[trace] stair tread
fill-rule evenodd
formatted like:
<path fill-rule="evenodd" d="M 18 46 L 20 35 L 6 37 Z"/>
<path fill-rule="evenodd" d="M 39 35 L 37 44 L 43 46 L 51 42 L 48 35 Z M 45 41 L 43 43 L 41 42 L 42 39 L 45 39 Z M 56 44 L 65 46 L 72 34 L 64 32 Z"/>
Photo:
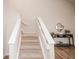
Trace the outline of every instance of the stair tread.
<path fill-rule="evenodd" d="M 43 57 L 41 53 L 21 53 L 20 56 L 20 58 L 42 58 Z"/>
<path fill-rule="evenodd" d="M 30 59 L 44 59 L 42 58 L 27 58 Z M 28 59 L 26 58 L 18 58 L 21 59 Z"/>
<path fill-rule="evenodd" d="M 22 45 L 40 45 L 40 43 L 34 42 L 36 43 L 32 42 L 21 42 Z"/>
<path fill-rule="evenodd" d="M 35 57 L 37 58 L 18 58 L 21 59 L 45 59 L 43 58 Z"/>
<path fill-rule="evenodd" d="M 38 36 L 22 36 L 22 38 L 37 38 L 38 40 Z"/>
<path fill-rule="evenodd" d="M 39 43 L 39 41 L 37 40 L 29 40 L 25 39 L 27 40 L 23 40 L 20 42 L 28 43 L 26 42 L 33 43 Z"/>
<path fill-rule="evenodd" d="M 38 37 L 22 37 L 22 40 L 28 39 L 33 40 L 38 40 Z"/>
<path fill-rule="evenodd" d="M 30 50 L 30 49 L 25 50 L 27 49 L 23 49 L 19 51 L 21 51 L 21 53 L 42 53 L 40 49 L 38 50 L 39 49 L 35 49 L 37 50 L 33 49 Z"/>
<path fill-rule="evenodd" d="M 37 41 L 23 41 L 20 43 L 40 43 Z"/>
<path fill-rule="evenodd" d="M 21 49 L 42 49 L 38 46 L 33 46 L 29 45 L 31 46 L 22 46 Z"/>

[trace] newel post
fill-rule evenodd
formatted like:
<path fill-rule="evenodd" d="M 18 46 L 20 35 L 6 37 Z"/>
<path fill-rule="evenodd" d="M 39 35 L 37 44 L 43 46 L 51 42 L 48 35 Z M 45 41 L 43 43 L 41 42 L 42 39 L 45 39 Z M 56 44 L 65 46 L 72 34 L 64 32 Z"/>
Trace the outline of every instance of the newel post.
<path fill-rule="evenodd" d="M 50 55 L 50 59 L 55 59 L 55 53 L 54 48 L 55 50 L 54 44 L 50 44 L 50 50 L 49 51 Z"/>

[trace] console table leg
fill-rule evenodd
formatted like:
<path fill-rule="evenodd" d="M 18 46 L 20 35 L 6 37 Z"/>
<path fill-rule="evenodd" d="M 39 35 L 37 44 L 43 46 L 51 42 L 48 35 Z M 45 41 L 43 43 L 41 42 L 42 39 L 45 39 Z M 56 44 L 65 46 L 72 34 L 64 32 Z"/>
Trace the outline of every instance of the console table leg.
<path fill-rule="evenodd" d="M 72 36 L 72 40 L 73 46 L 74 48 L 74 40 Z"/>
<path fill-rule="evenodd" d="M 69 46 L 71 46 L 70 39 L 69 37 Z"/>

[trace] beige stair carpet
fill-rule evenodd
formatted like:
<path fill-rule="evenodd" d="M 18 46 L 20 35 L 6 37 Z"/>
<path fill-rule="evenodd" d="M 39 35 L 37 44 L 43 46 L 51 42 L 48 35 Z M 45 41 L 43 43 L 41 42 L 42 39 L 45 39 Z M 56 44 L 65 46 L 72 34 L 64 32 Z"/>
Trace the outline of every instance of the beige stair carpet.
<path fill-rule="evenodd" d="M 20 52 L 19 59 L 43 59 L 42 51 L 41 50 L 40 43 L 38 37 L 26 36 L 22 36 L 21 45 Z"/>

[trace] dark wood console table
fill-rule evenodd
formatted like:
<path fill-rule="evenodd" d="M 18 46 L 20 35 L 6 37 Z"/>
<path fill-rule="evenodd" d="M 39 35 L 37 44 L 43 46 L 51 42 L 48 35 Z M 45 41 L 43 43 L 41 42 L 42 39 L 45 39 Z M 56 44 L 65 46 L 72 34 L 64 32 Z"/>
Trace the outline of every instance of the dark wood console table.
<path fill-rule="evenodd" d="M 55 34 L 51 37 L 56 38 L 68 38 L 69 42 L 68 46 L 73 46 L 74 46 L 74 43 L 73 34 Z M 71 44 L 71 39 L 72 41 L 72 45 Z M 62 45 L 64 45 L 63 43 Z M 59 44 L 58 43 L 58 45 L 59 45 Z"/>

